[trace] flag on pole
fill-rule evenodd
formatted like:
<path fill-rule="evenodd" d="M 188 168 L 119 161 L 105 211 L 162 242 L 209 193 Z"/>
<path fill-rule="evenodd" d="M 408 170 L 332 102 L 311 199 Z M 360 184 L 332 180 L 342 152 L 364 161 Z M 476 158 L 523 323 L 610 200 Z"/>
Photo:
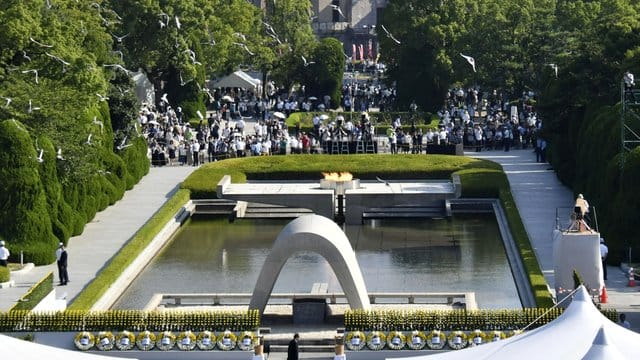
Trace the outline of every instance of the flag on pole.
<path fill-rule="evenodd" d="M 352 45 L 352 62 L 354 62 L 354 64 L 357 59 L 357 52 L 356 45 L 354 42 Z"/>
<path fill-rule="evenodd" d="M 362 44 L 359 45 L 359 49 L 360 57 L 361 61 L 364 61 L 364 45 Z"/>
<path fill-rule="evenodd" d="M 373 58 L 372 40 L 373 39 L 369 39 L 368 42 L 368 60 L 372 60 Z"/>

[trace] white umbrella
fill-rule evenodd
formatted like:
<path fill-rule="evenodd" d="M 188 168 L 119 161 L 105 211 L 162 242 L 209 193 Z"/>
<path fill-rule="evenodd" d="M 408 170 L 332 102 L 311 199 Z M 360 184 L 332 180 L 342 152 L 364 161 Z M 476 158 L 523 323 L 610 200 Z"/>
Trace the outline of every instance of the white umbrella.
<path fill-rule="evenodd" d="M 235 100 L 231 97 L 232 96 L 226 95 L 222 97 L 222 100 L 228 102 L 232 102 Z"/>
<path fill-rule="evenodd" d="M 285 119 L 286 117 L 286 115 L 284 113 L 280 112 L 275 112 L 274 111 L 273 116 L 280 119 Z"/>
<path fill-rule="evenodd" d="M 147 124 L 155 125 L 159 125 L 159 123 L 157 121 L 153 120 L 149 121 L 148 120 Z"/>
<path fill-rule="evenodd" d="M 322 120 L 326 120 L 329 119 L 329 116 L 325 114 L 323 114 L 318 117 Z"/>
<path fill-rule="evenodd" d="M 312 96 L 308 98 L 308 100 L 313 101 L 317 100 L 317 97 L 313 96 Z"/>

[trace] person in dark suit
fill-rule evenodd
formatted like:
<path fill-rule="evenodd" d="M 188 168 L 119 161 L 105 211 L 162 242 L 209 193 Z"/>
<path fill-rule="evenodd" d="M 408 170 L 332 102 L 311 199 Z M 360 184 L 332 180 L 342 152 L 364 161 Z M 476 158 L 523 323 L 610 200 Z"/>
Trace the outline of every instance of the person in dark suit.
<path fill-rule="evenodd" d="M 68 277 L 67 268 L 67 252 L 65 248 L 63 243 L 60 243 L 57 251 L 56 252 L 57 263 L 59 274 L 60 281 L 59 285 L 67 285 L 68 281 L 69 281 Z"/>
<path fill-rule="evenodd" d="M 299 349 L 298 345 L 299 335 L 297 332 L 289 343 L 288 348 L 288 353 L 287 360 L 298 360 L 299 358 Z"/>

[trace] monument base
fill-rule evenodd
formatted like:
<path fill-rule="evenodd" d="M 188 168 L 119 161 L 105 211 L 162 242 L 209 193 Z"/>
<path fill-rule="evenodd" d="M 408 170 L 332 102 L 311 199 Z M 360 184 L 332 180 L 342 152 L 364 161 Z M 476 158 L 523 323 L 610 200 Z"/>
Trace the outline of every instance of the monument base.
<path fill-rule="evenodd" d="M 326 300 L 322 299 L 303 299 L 295 299 L 293 302 L 293 324 L 299 325 L 324 323 L 325 318 L 326 308 Z"/>

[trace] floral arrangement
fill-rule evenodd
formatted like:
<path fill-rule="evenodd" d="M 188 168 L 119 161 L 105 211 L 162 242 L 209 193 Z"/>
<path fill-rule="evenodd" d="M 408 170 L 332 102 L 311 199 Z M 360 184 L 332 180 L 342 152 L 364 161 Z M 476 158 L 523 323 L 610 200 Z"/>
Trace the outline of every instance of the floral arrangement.
<path fill-rule="evenodd" d="M 136 343 L 137 347 L 141 350 L 146 351 L 153 349 L 155 346 L 156 339 L 156 335 L 152 332 L 148 331 L 143 331 L 138 334 L 138 335 L 136 339 Z"/>
<path fill-rule="evenodd" d="M 238 344 L 237 344 L 239 349 L 245 351 L 250 351 L 254 350 L 254 347 L 257 343 L 257 337 L 253 332 L 249 331 L 243 331 L 238 338 Z"/>
<path fill-rule="evenodd" d="M 91 349 L 95 344 L 95 339 L 94 335 L 90 332 L 86 331 L 82 331 L 77 334 L 74 338 L 74 343 L 76 347 L 80 350 L 85 351 Z"/>
<path fill-rule="evenodd" d="M 376 351 L 380 350 L 384 348 L 386 344 L 386 338 L 385 334 L 379 331 L 371 331 L 367 337 L 366 342 L 368 348 L 372 350 Z"/>
<path fill-rule="evenodd" d="M 439 350 L 443 348 L 446 344 L 446 335 L 442 332 L 439 330 L 434 330 L 427 334 L 426 337 L 426 346 L 430 349 L 435 350 Z"/>
<path fill-rule="evenodd" d="M 521 330 L 516 330 L 518 329 L 514 330 L 513 330 L 507 333 L 506 337 L 511 337 L 516 336 L 520 334 L 522 334 L 523 331 Z"/>
<path fill-rule="evenodd" d="M 470 332 L 468 336 L 468 341 L 469 339 L 470 344 L 476 345 L 480 345 L 485 343 L 487 340 L 487 336 L 483 331 L 479 330 L 473 330 L 475 331 Z"/>
<path fill-rule="evenodd" d="M 410 349 L 415 350 L 419 350 L 423 349 L 426 345 L 427 339 L 427 337 L 424 332 L 417 330 L 413 330 L 415 331 L 412 331 L 410 339 L 408 339 L 407 344 Z"/>
<path fill-rule="evenodd" d="M 464 332 L 460 331 L 454 331 L 449 334 L 447 344 L 448 342 L 449 347 L 454 350 L 459 350 L 467 346 L 468 344 L 468 338 L 467 336 Z"/>
<path fill-rule="evenodd" d="M 348 333 L 345 337 L 345 344 L 348 350 L 354 351 L 358 351 L 363 349 L 367 343 L 367 338 L 362 331 L 356 330 L 357 331 L 352 331 Z"/>
<path fill-rule="evenodd" d="M 198 334 L 196 342 L 199 349 L 201 350 L 205 350 L 206 351 L 211 350 L 215 347 L 216 343 L 216 335 L 213 333 L 209 331 L 203 331 Z"/>
<path fill-rule="evenodd" d="M 177 338 L 176 343 L 177 346 L 180 350 L 187 351 L 193 350 L 197 344 L 197 337 L 192 331 L 188 330 L 180 333 Z"/>
<path fill-rule="evenodd" d="M 113 334 L 109 331 L 102 331 L 100 332 L 99 332 L 96 338 L 96 346 L 99 350 L 103 351 L 107 351 L 111 350 L 114 346 L 114 342 L 115 338 Z"/>
<path fill-rule="evenodd" d="M 159 333 L 156 340 L 156 345 L 160 350 L 167 351 L 173 348 L 175 344 L 176 338 L 176 336 L 170 331 L 164 331 L 160 333 Z"/>
<path fill-rule="evenodd" d="M 406 337 L 402 332 L 398 331 L 392 331 L 388 334 L 387 339 L 387 346 L 391 349 L 395 350 L 399 350 L 403 349 L 406 343 Z"/>
<path fill-rule="evenodd" d="M 117 334 L 116 339 L 115 346 L 116 346 L 118 350 L 124 351 L 132 349 L 133 347 L 136 343 L 134 334 L 126 330 L 125 330 Z"/>
<path fill-rule="evenodd" d="M 495 342 L 506 338 L 506 334 L 503 332 L 498 330 L 494 330 L 487 334 L 487 341 Z"/>
<path fill-rule="evenodd" d="M 235 348 L 237 341 L 237 336 L 232 332 L 228 330 L 226 330 L 218 336 L 217 341 L 217 345 L 219 349 L 227 351 L 232 349 Z"/>

